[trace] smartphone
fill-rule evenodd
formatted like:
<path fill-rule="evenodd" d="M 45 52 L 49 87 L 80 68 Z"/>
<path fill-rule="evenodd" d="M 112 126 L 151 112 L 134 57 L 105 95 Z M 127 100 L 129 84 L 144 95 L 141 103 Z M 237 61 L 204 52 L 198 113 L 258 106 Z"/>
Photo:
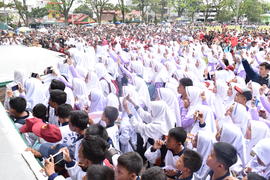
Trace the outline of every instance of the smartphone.
<path fill-rule="evenodd" d="M 62 160 L 63 162 L 63 152 L 61 151 L 57 153 L 52 156 L 54 161 L 54 164 L 57 164 L 61 162 Z"/>
<path fill-rule="evenodd" d="M 13 86 L 11 88 L 12 91 L 15 91 L 19 89 L 19 86 L 17 85 Z"/>
<path fill-rule="evenodd" d="M 37 78 L 38 74 L 37 73 L 33 73 L 32 72 L 31 77 L 36 78 Z"/>
<path fill-rule="evenodd" d="M 52 74 L 53 70 L 52 71 L 52 67 L 47 67 L 47 74 Z"/>

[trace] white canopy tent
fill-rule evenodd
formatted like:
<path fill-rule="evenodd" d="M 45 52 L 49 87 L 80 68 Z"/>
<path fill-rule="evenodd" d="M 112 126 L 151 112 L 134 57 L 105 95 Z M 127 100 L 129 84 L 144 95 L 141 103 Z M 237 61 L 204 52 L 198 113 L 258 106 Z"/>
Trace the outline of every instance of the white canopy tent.
<path fill-rule="evenodd" d="M 10 46 L 0 46 L 0 82 L 4 82 L 8 81 L 13 80 L 13 75 L 15 70 L 21 70 L 23 71 L 30 76 L 32 72 L 38 73 L 42 73 L 46 67 L 52 66 L 56 66 L 58 62 L 59 62 L 63 59 L 59 56 L 61 54 L 60 53 L 38 47 L 29 47 L 17 45 L 14 45 Z"/>

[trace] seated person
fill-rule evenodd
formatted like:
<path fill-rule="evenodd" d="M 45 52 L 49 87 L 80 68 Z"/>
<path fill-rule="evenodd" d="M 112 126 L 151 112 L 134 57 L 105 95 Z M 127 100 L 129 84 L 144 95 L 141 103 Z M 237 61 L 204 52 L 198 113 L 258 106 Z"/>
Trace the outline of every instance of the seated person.
<path fill-rule="evenodd" d="M 213 149 L 211 153 L 208 157 L 206 164 L 208 165 L 211 170 L 209 173 L 208 177 L 213 180 L 221 180 L 225 179 L 230 176 L 230 173 L 229 168 L 234 164 L 237 162 L 237 152 L 235 148 L 230 144 L 223 142 L 219 142 L 214 144 Z"/>
<path fill-rule="evenodd" d="M 180 157 L 177 162 L 177 168 L 180 172 L 180 174 L 177 178 L 177 180 L 191 180 L 193 177 L 193 173 L 197 172 L 200 168 L 202 164 L 202 159 L 200 155 L 195 151 L 188 149 L 186 149 Z"/>
<path fill-rule="evenodd" d="M 187 135 L 186 131 L 181 127 L 175 127 L 177 128 L 172 128 L 169 132 L 168 136 L 166 141 L 158 140 L 155 141 L 154 145 L 149 147 L 145 153 L 145 156 L 150 163 L 157 165 L 164 168 L 166 172 L 166 175 L 172 177 L 176 175 L 176 163 L 179 158 L 182 154 L 184 150 L 184 145 Z"/>
<path fill-rule="evenodd" d="M 94 165 L 90 166 L 87 170 L 87 175 L 83 177 L 83 180 L 114 180 L 115 178 L 115 173 L 113 169 L 106 166 L 98 165 Z"/>
<path fill-rule="evenodd" d="M 123 153 L 118 159 L 118 162 L 116 174 L 116 180 L 137 180 L 142 169 L 143 165 L 143 161 L 141 157 L 138 153 L 134 152 Z"/>
<path fill-rule="evenodd" d="M 10 109 L 8 111 L 11 118 L 14 122 L 16 127 L 19 128 L 23 126 L 24 125 L 27 118 L 31 117 L 31 116 L 30 112 L 26 110 L 27 103 L 25 99 L 26 98 L 20 97 L 10 98 L 9 105 Z"/>
<path fill-rule="evenodd" d="M 159 167 L 155 166 L 153 167 L 152 167 L 144 171 L 141 176 L 141 180 L 167 180 L 167 178 L 164 172 L 164 170 Z"/>

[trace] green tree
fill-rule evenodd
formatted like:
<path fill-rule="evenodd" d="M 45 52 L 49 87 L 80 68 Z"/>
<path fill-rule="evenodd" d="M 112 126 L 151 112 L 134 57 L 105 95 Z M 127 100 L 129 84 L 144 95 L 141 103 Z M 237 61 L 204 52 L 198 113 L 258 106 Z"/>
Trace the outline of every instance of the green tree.
<path fill-rule="evenodd" d="M 126 5 L 125 0 L 118 0 L 118 3 L 116 7 L 117 11 L 118 9 L 121 11 L 122 19 L 123 24 L 125 21 L 125 15 L 128 10 L 127 6 Z"/>
<path fill-rule="evenodd" d="M 28 26 L 29 24 L 29 14 L 28 7 L 26 3 L 28 1 L 24 0 L 21 2 L 18 0 L 14 0 L 12 1 L 14 2 L 9 5 L 17 10 L 20 17 L 20 19 L 22 19 L 25 26 Z"/>
<path fill-rule="evenodd" d="M 51 0 L 51 1 L 47 6 L 46 8 L 49 10 L 53 10 L 57 11 L 64 16 L 65 22 L 67 25 L 68 21 L 68 16 L 71 8 L 76 0 Z"/>
<path fill-rule="evenodd" d="M 202 5 L 202 1 L 200 0 L 187 0 L 187 13 L 189 17 L 191 17 L 193 23 L 194 19 L 195 13 L 199 11 L 200 10 Z"/>
<path fill-rule="evenodd" d="M 42 18 L 47 15 L 48 15 L 48 11 L 47 8 L 43 7 L 43 8 L 38 7 L 36 8 L 32 8 L 31 12 L 29 12 L 29 18 Z"/>
<path fill-rule="evenodd" d="M 152 0 L 134 0 L 131 2 L 135 5 L 137 5 L 138 9 L 140 12 L 141 16 L 141 20 L 145 22 L 146 22 L 146 15 L 147 7 L 151 4 L 148 2 Z"/>
<path fill-rule="evenodd" d="M 74 10 L 74 13 L 80 13 L 88 15 L 92 18 L 93 16 L 93 12 L 91 8 L 88 8 L 90 7 L 85 4 L 83 4 L 81 5 Z"/>
<path fill-rule="evenodd" d="M 13 17 L 13 16 L 9 14 L 4 12 L 4 14 L 3 12 L 0 16 L 0 22 L 7 22 L 7 23 L 12 21 Z M 13 6 L 10 4 L 4 4 L 4 2 L 0 2 L 0 8 L 9 8 Z"/>
<path fill-rule="evenodd" d="M 187 0 L 171 0 L 170 2 L 172 6 L 176 9 L 178 17 L 182 16 L 182 15 L 187 7 L 188 3 L 187 5 Z"/>
<path fill-rule="evenodd" d="M 109 0 L 86 0 L 86 3 L 92 8 L 93 12 L 96 16 L 97 18 L 97 22 L 100 23 L 101 23 L 102 14 L 103 12 L 106 8 L 107 6 L 108 8 L 108 4 Z"/>

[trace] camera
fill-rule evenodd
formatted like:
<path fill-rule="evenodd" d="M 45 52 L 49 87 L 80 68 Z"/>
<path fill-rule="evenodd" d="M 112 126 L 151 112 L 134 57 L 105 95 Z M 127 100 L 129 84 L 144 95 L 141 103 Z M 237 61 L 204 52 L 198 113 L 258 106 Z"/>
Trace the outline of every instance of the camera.
<path fill-rule="evenodd" d="M 31 77 L 36 78 L 38 77 L 38 74 L 37 73 L 33 73 L 32 72 Z"/>

